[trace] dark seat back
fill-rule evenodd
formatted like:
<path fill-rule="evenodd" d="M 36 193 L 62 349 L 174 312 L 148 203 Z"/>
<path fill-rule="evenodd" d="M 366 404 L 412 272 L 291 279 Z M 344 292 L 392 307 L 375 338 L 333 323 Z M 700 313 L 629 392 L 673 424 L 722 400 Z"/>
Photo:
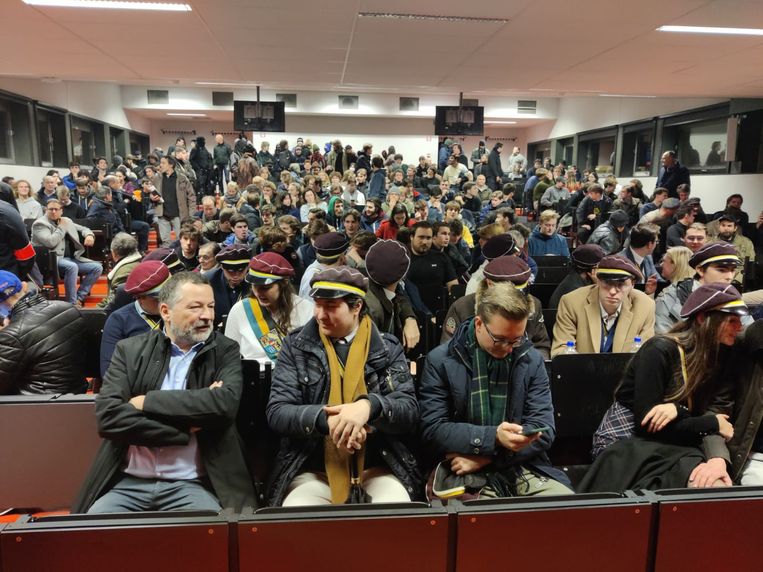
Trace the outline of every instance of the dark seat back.
<path fill-rule="evenodd" d="M 539 268 L 552 267 L 568 267 L 569 263 L 569 257 L 564 256 L 550 255 L 546 255 L 544 256 L 540 256 L 532 257 L 535 261 Z"/>
<path fill-rule="evenodd" d="M 537 276 L 536 274 L 535 282 L 540 283 L 552 283 L 559 284 L 569 273 L 569 268 L 566 266 L 539 266 Z"/>
<path fill-rule="evenodd" d="M 553 343 L 553 330 L 556 318 L 557 310 L 555 309 L 546 309 L 548 308 L 542 310 L 544 324 L 550 339 L 551 339 Z"/>
<path fill-rule="evenodd" d="M 104 310 L 96 309 L 81 309 L 80 311 L 85 321 L 85 328 L 82 334 L 82 345 L 85 356 L 85 377 L 100 378 L 100 347 L 103 330 L 107 316 Z"/>
<path fill-rule="evenodd" d="M 613 402 L 615 389 L 621 380 L 624 371 L 633 354 L 627 353 L 618 354 L 588 354 L 558 355 L 552 359 L 552 373 L 550 377 L 551 390 L 555 414 L 556 438 L 550 453 L 550 457 L 555 465 L 585 465 L 591 462 L 590 453 L 593 435 L 601 421 L 604 414 Z"/>
<path fill-rule="evenodd" d="M 528 292 L 540 300 L 542 309 L 548 307 L 550 299 L 559 283 L 560 282 L 552 283 L 545 283 L 533 282 L 528 288 Z"/>
<path fill-rule="evenodd" d="M 245 445 L 247 464 L 251 474 L 260 485 L 266 481 L 274 462 L 278 447 L 278 437 L 272 431 L 267 423 L 266 410 L 270 394 L 272 375 L 272 365 L 268 363 L 264 365 L 255 360 L 241 360 L 243 379 L 243 389 L 237 419 L 237 427 Z"/>

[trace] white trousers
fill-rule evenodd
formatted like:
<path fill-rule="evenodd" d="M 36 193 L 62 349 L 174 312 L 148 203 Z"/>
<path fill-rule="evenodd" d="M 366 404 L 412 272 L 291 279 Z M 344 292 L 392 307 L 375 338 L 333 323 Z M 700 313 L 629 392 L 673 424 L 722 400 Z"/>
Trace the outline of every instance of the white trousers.
<path fill-rule="evenodd" d="M 331 493 L 325 473 L 306 472 L 297 475 L 288 487 L 283 506 L 310 506 L 331 504 Z M 410 502 L 410 497 L 405 488 L 395 476 L 388 472 L 384 472 L 373 469 L 368 472 L 374 476 L 366 476 L 363 480 L 363 487 L 370 496 L 373 503 L 385 503 Z"/>
<path fill-rule="evenodd" d="M 756 486 L 763 485 L 763 453 L 752 453 L 749 457 L 742 471 L 740 484 L 744 486 Z"/>

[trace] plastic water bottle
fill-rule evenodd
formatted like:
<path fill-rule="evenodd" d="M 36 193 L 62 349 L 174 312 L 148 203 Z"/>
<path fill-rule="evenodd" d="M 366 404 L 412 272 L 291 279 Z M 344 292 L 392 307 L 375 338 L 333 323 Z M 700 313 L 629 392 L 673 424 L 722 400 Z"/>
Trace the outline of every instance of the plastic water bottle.
<path fill-rule="evenodd" d="M 640 337 L 635 337 L 634 340 L 632 348 L 631 353 L 635 353 L 638 352 L 642 345 L 642 341 Z"/>
<path fill-rule="evenodd" d="M 576 350 L 576 345 L 574 341 L 567 341 L 566 344 L 565 354 L 575 354 L 579 353 Z"/>

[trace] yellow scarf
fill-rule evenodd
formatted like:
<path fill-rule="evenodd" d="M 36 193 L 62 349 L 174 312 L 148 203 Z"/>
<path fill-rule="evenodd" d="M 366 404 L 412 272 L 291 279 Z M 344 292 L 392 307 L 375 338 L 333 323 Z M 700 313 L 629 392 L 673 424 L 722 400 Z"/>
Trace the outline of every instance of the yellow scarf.
<path fill-rule="evenodd" d="M 328 401 L 329 406 L 352 403 L 360 396 L 367 394 L 364 376 L 364 368 L 369 352 L 371 332 L 371 317 L 365 316 L 361 321 L 357 332 L 351 344 L 346 364 L 343 368 L 331 342 L 322 332 L 320 335 L 328 360 L 330 372 L 330 389 Z M 348 496 L 352 482 L 350 472 L 350 462 L 356 462 L 358 479 L 362 478 L 365 449 L 365 445 L 353 455 L 337 448 L 329 435 L 324 439 L 324 462 L 332 497 L 332 504 L 343 504 Z"/>

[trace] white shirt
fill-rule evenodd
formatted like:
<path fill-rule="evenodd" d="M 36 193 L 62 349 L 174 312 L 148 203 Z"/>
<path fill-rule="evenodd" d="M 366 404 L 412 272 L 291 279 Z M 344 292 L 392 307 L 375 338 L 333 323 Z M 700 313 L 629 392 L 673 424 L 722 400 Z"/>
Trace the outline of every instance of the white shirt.
<path fill-rule="evenodd" d="M 619 316 L 621 310 L 622 304 L 619 305 L 614 314 L 610 316 L 604 308 L 600 301 L 600 309 L 602 322 L 604 325 L 606 332 L 609 333 L 616 321 Z"/>
<path fill-rule="evenodd" d="M 256 336 L 249 323 L 244 305 L 249 303 L 248 298 L 235 303 L 228 316 L 225 329 L 225 336 L 239 343 L 242 358 L 256 360 L 262 364 L 272 363 Z M 312 300 L 293 295 L 293 308 L 289 318 L 293 329 L 303 326 L 313 317 L 313 304 Z"/>
<path fill-rule="evenodd" d="M 301 298 L 308 299 L 310 298 L 310 282 L 315 274 L 326 268 L 326 266 L 316 260 L 307 267 L 301 280 L 298 294 Z"/>

